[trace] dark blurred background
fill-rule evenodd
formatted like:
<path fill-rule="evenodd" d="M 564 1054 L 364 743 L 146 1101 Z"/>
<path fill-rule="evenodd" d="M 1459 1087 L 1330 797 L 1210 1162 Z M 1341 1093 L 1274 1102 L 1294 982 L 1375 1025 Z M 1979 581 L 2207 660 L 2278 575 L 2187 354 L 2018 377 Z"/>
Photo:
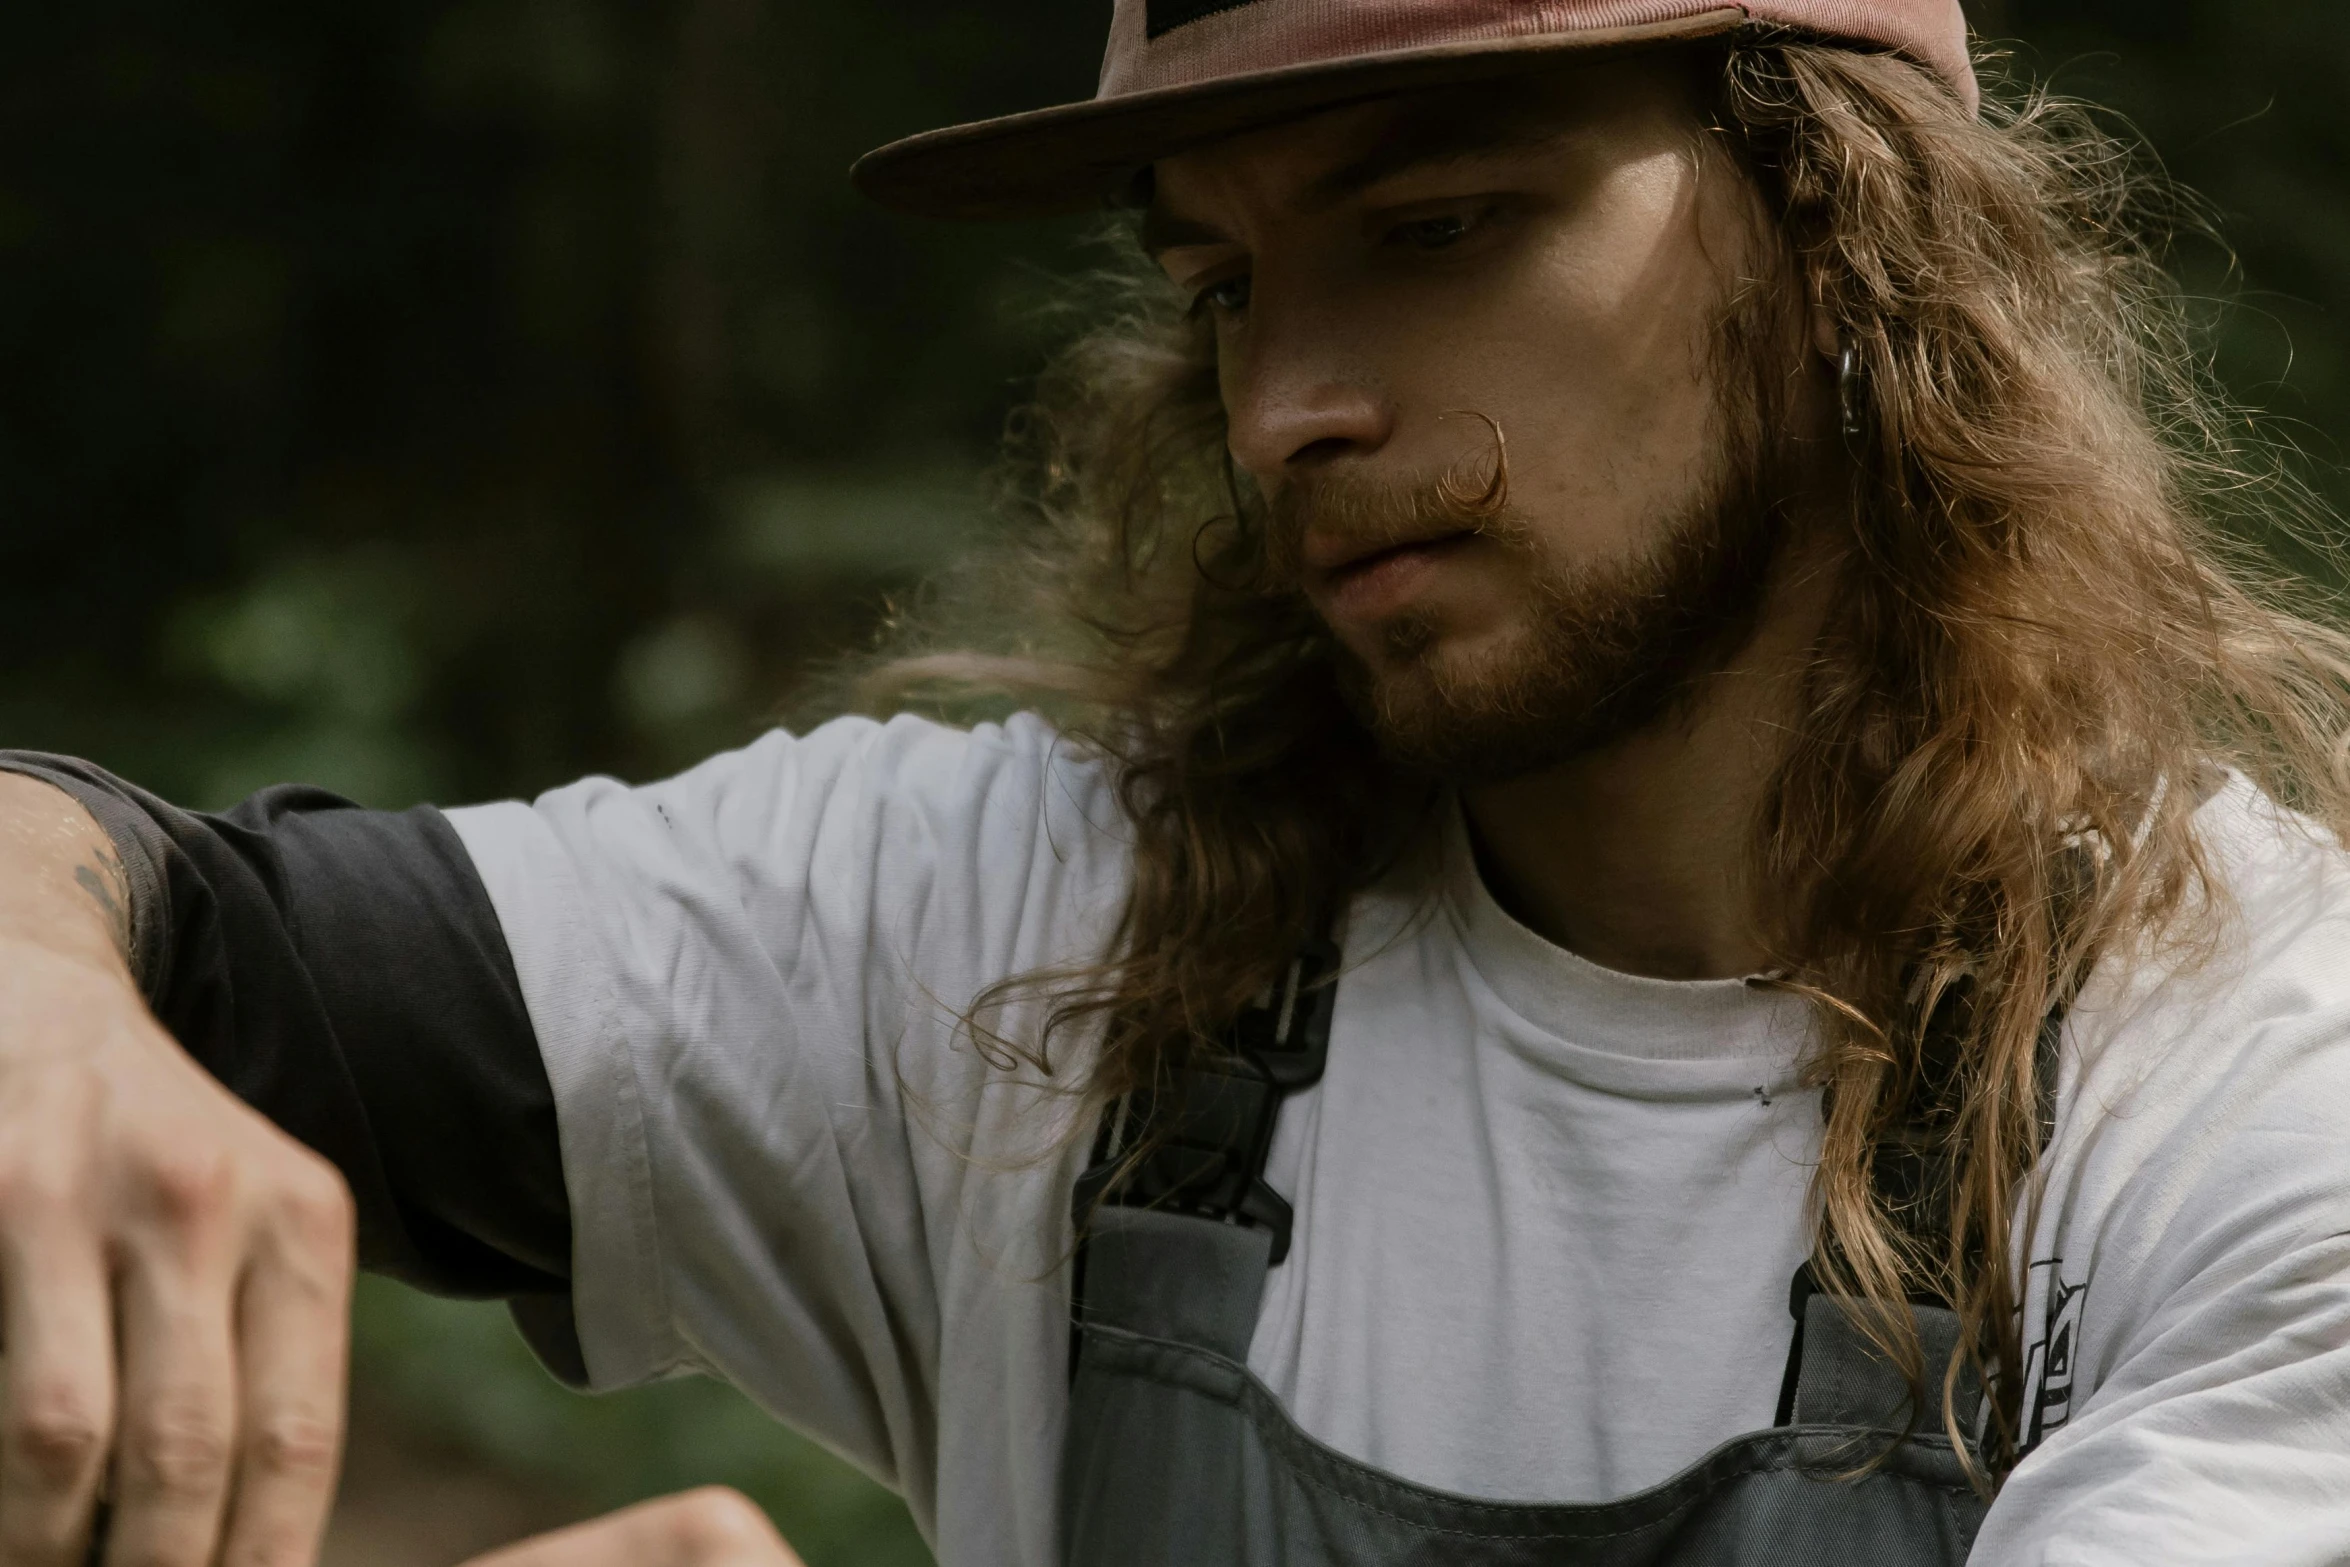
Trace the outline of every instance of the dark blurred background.
<path fill-rule="evenodd" d="M 1083 224 L 944 230 L 862 208 L 843 179 L 855 154 L 910 129 L 1089 94 L 1107 7 L 1101 0 L 908 0 L 846 6 L 767 0 L 172 0 L 23 11 L 0 74 L 0 743 L 84 753 L 188 804 L 219 805 L 266 781 L 302 777 L 383 806 L 528 793 L 591 770 L 648 778 L 755 733 L 821 661 L 869 638 L 886 595 L 907 590 L 986 528 L 979 479 L 1006 410 L 1050 340 L 1051 278 L 1084 263 Z M 2218 371 L 2332 494 L 2350 411 L 2350 10 L 2318 0 L 1979 0 L 1970 11 L 2026 73 L 2114 106 L 2220 214 L 2235 255 L 2199 244 L 2179 258 L 2210 319 Z M 341 1567 L 417 1567 L 636 1496 L 715 1478 L 741 1485 L 773 1509 L 814 1567 L 884 1567 L 927 1560 L 894 1500 L 713 1387 L 681 1385 L 589 1402 L 541 1378 L 494 1308 L 428 1302 L 384 1284 L 360 1299 L 354 1457 L 331 1559 Z"/>

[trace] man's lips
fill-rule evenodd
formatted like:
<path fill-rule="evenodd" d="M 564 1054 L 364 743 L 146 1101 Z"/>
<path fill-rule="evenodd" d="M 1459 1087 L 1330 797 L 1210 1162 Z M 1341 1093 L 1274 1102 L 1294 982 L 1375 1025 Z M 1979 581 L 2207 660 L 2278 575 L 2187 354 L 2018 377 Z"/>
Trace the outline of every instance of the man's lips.
<path fill-rule="evenodd" d="M 1462 530 L 1401 542 L 1386 542 L 1347 553 L 1331 566 L 1318 566 L 1309 543 L 1306 559 L 1309 594 L 1332 620 L 1377 621 L 1405 609 L 1428 575 L 1477 539 L 1474 531 Z"/>
<path fill-rule="evenodd" d="M 1469 536 L 1469 530 L 1457 529 L 1414 537 L 1375 539 L 1318 537 L 1309 533 L 1303 543 L 1300 560 L 1309 575 L 1332 583 L 1353 571 L 1369 568 L 1386 556 L 1454 541 Z"/>

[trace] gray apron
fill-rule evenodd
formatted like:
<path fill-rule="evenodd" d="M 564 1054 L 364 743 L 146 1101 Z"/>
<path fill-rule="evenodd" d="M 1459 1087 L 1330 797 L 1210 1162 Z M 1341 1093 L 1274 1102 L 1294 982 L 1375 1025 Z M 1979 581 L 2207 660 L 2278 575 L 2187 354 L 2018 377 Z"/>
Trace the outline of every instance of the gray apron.
<path fill-rule="evenodd" d="M 1808 1264 L 1791 1293 L 1795 1323 L 1777 1425 L 1728 1441 L 1661 1485 L 1605 1503 L 1498 1503 L 1424 1487 L 1347 1458 L 1302 1431 L 1245 1365 L 1267 1270 L 1286 1255 L 1291 1211 L 1262 1175 L 1280 1100 L 1321 1075 L 1338 954 L 1320 943 L 1293 967 L 1282 993 L 1235 1025 L 1229 1067 L 1181 1070 L 1159 1092 L 1113 1107 L 1096 1160 L 1076 1192 L 1086 1243 L 1078 1261 L 1070 1411 L 1059 1483 L 1064 1567 L 1475 1567 L 1840 1564 L 1905 1567 L 1963 1563 L 1986 1511 L 1932 1406 L 1912 1415 L 1903 1378 L 1874 1355 L 1836 1298 L 1811 1290 Z M 1948 1309 L 1916 1304 L 1928 1367 L 1945 1364 L 1959 1329 Z M 1139 1162 L 1124 1156 L 1134 1131 L 1156 1117 L 1168 1128 L 1157 1150 Z M 1971 1413 L 1980 1396 L 1968 1385 L 1960 1408 Z"/>

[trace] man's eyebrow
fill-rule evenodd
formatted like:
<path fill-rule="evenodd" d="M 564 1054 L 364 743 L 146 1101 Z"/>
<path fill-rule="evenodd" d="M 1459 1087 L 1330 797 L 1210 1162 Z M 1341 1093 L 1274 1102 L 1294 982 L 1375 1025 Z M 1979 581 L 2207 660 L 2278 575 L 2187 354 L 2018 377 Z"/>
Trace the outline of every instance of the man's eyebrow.
<path fill-rule="evenodd" d="M 1139 242 L 1146 255 L 1155 259 L 1169 249 L 1188 246 L 1205 246 L 1231 243 L 1229 236 L 1207 224 L 1173 215 L 1153 205 L 1144 215 L 1138 235 Z"/>
<path fill-rule="evenodd" d="M 1325 210 L 1404 172 L 1426 166 L 1452 163 L 1549 144 L 1563 139 L 1569 131 L 1552 118 L 1515 115 L 1500 121 L 1483 115 L 1438 121 L 1414 120 L 1395 126 L 1366 152 L 1313 180 L 1299 200 L 1304 211 Z"/>
<path fill-rule="evenodd" d="M 1513 112 L 1502 114 L 1453 114 L 1442 117 L 1414 117 L 1391 126 L 1367 151 L 1312 180 L 1297 201 L 1300 210 L 1321 212 L 1404 172 L 1424 166 L 1446 164 L 1552 144 L 1572 133 L 1553 116 Z M 1145 211 L 1138 237 L 1145 254 L 1154 258 L 1170 248 L 1231 244 L 1230 236 L 1208 224 L 1176 216 L 1154 205 Z"/>

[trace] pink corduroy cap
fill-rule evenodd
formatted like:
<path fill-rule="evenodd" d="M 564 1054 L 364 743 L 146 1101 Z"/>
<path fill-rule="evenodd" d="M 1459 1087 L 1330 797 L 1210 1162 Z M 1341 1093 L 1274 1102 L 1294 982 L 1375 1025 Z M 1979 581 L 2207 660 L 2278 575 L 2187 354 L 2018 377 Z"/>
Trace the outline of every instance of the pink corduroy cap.
<path fill-rule="evenodd" d="M 1128 188 L 1139 169 L 1170 153 L 1291 117 L 1412 88 L 1470 83 L 1575 58 L 1705 40 L 1730 41 L 1742 30 L 1794 30 L 1833 41 L 1901 53 L 1934 70 L 1972 108 L 1978 95 L 1960 0 L 1630 0 L 1116 0 L 1097 94 L 1093 99 L 918 134 L 866 154 L 851 171 L 856 188 L 885 207 L 935 218 L 977 219 L 1040 215 L 1094 205 Z"/>

